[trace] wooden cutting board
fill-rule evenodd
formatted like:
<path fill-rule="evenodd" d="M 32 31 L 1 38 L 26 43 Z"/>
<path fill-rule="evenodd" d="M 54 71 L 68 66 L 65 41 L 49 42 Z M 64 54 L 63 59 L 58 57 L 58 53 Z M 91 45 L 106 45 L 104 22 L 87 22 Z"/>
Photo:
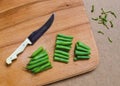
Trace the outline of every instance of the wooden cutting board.
<path fill-rule="evenodd" d="M 85 8 L 82 0 L 0 0 L 0 86 L 38 86 L 48 84 L 57 81 L 72 77 L 78 75 L 88 72 L 96 68 L 96 67 L 98 63 L 98 53 L 94 38 L 91 29 L 89 21 L 85 11 Z M 19 55 L 17 60 L 10 66 L 8 67 L 5 62 L 6 58 L 24 41 L 26 37 L 28 37 L 30 33 L 34 31 L 43 25 L 48 19 L 51 15 L 53 13 L 55 13 L 55 19 L 53 24 L 49 30 L 32 46 L 28 46 L 23 53 Z M 40 46 L 43 46 L 47 51 L 49 55 L 50 61 L 52 62 L 53 68 L 49 70 L 43 72 L 36 75 L 34 75 L 29 72 L 27 72 L 25 68 L 30 59 L 28 58 L 32 53 L 35 50 Z M 54 62 L 53 59 L 53 54 L 55 45 L 55 41 L 56 35 L 59 33 L 74 36 L 74 38 L 72 48 L 70 52 L 70 60 L 68 64 L 66 64 L 58 62 Z M 73 60 L 74 56 L 73 54 L 75 43 L 79 40 L 89 45 L 92 49 L 91 58 L 88 60 L 74 62 Z"/>

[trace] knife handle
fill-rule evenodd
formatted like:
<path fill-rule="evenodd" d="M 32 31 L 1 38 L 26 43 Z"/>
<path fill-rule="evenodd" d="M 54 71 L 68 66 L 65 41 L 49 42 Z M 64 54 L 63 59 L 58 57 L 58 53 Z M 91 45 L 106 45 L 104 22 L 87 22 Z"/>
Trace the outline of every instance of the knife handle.
<path fill-rule="evenodd" d="M 13 62 L 11 61 L 17 59 L 17 55 L 23 52 L 26 47 L 28 44 L 32 44 L 30 40 L 27 38 L 15 51 L 6 59 L 6 63 L 9 64 L 10 64 Z"/>

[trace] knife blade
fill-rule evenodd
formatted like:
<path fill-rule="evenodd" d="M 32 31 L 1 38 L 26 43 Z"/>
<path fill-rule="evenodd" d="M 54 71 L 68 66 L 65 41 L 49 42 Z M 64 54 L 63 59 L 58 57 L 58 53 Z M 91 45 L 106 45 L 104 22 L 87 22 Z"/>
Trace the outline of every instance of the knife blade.
<path fill-rule="evenodd" d="M 35 31 L 31 33 L 19 47 L 6 59 L 6 63 L 9 64 L 11 64 L 13 60 L 17 59 L 17 55 L 23 52 L 24 50 L 27 46 L 28 45 L 33 45 L 45 32 L 49 29 L 52 24 L 54 20 L 54 14 L 51 15 L 51 16 L 45 24 L 41 27 Z"/>

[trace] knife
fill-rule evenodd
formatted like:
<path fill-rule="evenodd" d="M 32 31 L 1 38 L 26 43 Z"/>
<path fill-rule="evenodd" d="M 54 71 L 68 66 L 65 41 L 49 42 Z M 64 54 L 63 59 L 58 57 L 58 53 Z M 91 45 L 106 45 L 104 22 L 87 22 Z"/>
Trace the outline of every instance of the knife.
<path fill-rule="evenodd" d="M 8 64 L 11 64 L 13 60 L 17 59 L 17 55 L 23 52 L 24 50 L 27 46 L 28 45 L 33 45 L 45 32 L 49 29 L 52 24 L 54 20 L 54 14 L 51 15 L 51 16 L 45 24 L 40 28 L 29 35 L 28 38 L 26 38 L 24 42 L 10 55 L 6 60 L 7 65 Z"/>

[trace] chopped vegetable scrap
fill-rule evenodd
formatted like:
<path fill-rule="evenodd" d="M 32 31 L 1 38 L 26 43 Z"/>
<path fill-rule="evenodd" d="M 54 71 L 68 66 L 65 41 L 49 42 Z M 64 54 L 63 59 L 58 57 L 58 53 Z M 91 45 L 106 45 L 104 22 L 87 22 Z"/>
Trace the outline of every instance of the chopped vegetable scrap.
<path fill-rule="evenodd" d="M 104 35 L 104 32 L 100 31 L 97 32 L 101 34 Z"/>
<path fill-rule="evenodd" d="M 111 41 L 110 37 L 108 37 L 108 41 L 111 43 L 112 43 L 112 39 Z"/>
<path fill-rule="evenodd" d="M 101 15 L 100 13 L 99 17 L 93 18 L 91 19 L 98 22 L 98 24 L 102 24 L 104 26 L 108 29 L 111 27 L 112 28 L 113 28 L 113 24 L 111 20 L 108 19 L 108 15 L 110 14 L 114 16 L 116 18 L 117 18 L 116 14 L 114 12 L 110 11 L 104 11 L 103 7 L 102 9 L 101 7 Z M 110 27 L 108 26 L 108 20 L 110 24 Z"/>
<path fill-rule="evenodd" d="M 78 41 L 75 45 L 74 54 L 75 55 L 74 60 L 75 61 L 89 59 L 90 58 L 91 50 L 91 48 L 87 45 L 82 42 Z"/>
<path fill-rule="evenodd" d="M 48 55 L 46 50 L 45 50 L 41 47 L 39 48 L 34 52 L 33 53 L 31 56 L 31 59 L 27 65 L 26 68 L 30 71 L 35 74 L 46 70 L 52 68 L 52 66 L 49 60 Z"/>
<path fill-rule="evenodd" d="M 61 34 L 58 34 L 56 40 L 56 45 L 54 53 L 54 60 L 59 62 L 68 63 L 69 61 L 69 52 L 71 48 L 73 38 L 74 37 Z"/>
<path fill-rule="evenodd" d="M 91 13 L 95 12 L 94 11 L 94 5 L 92 5 Z"/>
<path fill-rule="evenodd" d="M 117 18 L 116 14 L 112 11 L 105 11 L 102 7 L 101 9 L 101 13 L 98 17 L 92 18 L 91 19 L 97 22 L 97 23 L 102 25 L 106 27 L 104 28 L 110 29 L 108 28 L 113 28 L 114 26 L 112 15 L 114 18 Z M 94 12 L 94 8 L 95 9 L 93 4 L 92 7 L 91 12 Z M 105 34 L 101 31 L 98 31 L 98 33 L 102 34 L 103 35 Z M 112 43 L 112 41 L 108 36 L 108 41 Z M 111 16 L 111 20 L 110 18 Z"/>

